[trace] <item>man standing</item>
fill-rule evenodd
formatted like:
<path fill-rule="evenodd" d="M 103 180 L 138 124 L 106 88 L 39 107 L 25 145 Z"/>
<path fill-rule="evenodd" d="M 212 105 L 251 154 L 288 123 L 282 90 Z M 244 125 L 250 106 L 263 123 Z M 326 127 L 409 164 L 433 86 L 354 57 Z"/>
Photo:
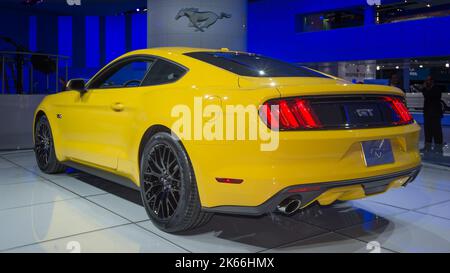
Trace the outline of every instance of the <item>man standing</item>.
<path fill-rule="evenodd" d="M 443 114 L 441 103 L 441 98 L 442 94 L 439 87 L 435 86 L 433 78 L 430 76 L 428 76 L 424 83 L 422 91 L 424 98 L 424 104 L 423 108 L 424 118 L 425 146 L 423 150 L 425 152 L 429 152 L 433 150 L 434 152 L 442 154 L 443 150 L 443 137 L 441 121 Z M 433 139 L 435 146 L 432 150 Z"/>

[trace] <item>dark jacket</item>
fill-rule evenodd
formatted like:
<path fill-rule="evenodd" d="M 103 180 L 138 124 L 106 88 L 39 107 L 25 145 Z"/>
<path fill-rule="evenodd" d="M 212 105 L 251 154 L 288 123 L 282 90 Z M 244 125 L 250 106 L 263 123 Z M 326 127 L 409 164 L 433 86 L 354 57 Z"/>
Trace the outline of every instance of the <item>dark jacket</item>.
<path fill-rule="evenodd" d="M 435 85 L 429 89 L 425 88 L 425 86 L 422 90 L 422 93 L 424 97 L 424 104 L 423 111 L 426 116 L 442 117 L 443 114 L 442 109 L 441 103 L 442 91 L 438 86 Z"/>

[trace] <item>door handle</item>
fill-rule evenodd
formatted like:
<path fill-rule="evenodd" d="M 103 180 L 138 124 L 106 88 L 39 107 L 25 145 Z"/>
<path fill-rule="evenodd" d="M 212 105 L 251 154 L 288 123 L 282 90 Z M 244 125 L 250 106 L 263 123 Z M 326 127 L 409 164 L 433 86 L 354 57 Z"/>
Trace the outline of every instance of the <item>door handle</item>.
<path fill-rule="evenodd" d="M 119 112 L 123 111 L 125 107 L 124 106 L 122 103 L 116 103 L 112 105 L 111 106 L 111 107 L 114 111 Z"/>

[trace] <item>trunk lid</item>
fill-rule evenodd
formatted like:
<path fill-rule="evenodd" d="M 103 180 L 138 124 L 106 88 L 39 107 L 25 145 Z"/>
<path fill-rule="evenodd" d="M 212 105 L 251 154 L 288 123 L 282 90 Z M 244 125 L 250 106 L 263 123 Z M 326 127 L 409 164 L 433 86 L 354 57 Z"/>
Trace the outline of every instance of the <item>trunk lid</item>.
<path fill-rule="evenodd" d="M 404 96 L 404 94 L 400 89 L 390 86 L 361 84 L 354 84 L 344 80 L 336 78 L 305 78 L 297 78 L 293 77 L 289 78 L 266 78 L 244 77 L 239 77 L 239 87 L 245 89 L 252 89 L 268 87 L 275 87 L 279 92 L 281 97 L 308 96 L 309 95 L 341 95 L 376 94 L 384 95 L 385 94 Z"/>

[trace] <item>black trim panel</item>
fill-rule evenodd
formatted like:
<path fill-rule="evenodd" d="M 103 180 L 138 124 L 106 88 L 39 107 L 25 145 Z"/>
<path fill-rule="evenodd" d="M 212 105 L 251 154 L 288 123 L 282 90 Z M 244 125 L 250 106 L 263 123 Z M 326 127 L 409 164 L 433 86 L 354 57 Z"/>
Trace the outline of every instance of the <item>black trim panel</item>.
<path fill-rule="evenodd" d="M 372 177 L 341 181 L 294 185 L 286 188 L 276 194 L 259 206 L 221 206 L 208 208 L 203 206 L 202 210 L 206 212 L 230 214 L 234 214 L 254 216 L 259 216 L 276 210 L 277 205 L 286 198 L 296 196 L 301 198 L 302 204 L 308 204 L 319 196 L 324 192 L 332 188 L 361 184 L 363 187 L 367 195 L 375 194 L 384 191 L 389 184 L 393 179 L 408 176 L 411 178 L 402 186 L 405 186 L 413 181 L 419 173 L 421 169 L 421 165 L 420 165 L 412 169 L 385 175 Z M 303 188 L 305 187 L 318 187 L 318 190 L 298 193 L 289 193 L 289 191 L 298 188 Z"/>
<path fill-rule="evenodd" d="M 78 163 L 71 161 L 64 161 L 63 164 L 70 167 L 90 174 L 104 179 L 121 185 L 132 189 L 140 191 L 140 189 L 134 182 L 129 179 L 125 177 L 113 174 L 109 172 L 105 171 L 95 168 Z"/>

